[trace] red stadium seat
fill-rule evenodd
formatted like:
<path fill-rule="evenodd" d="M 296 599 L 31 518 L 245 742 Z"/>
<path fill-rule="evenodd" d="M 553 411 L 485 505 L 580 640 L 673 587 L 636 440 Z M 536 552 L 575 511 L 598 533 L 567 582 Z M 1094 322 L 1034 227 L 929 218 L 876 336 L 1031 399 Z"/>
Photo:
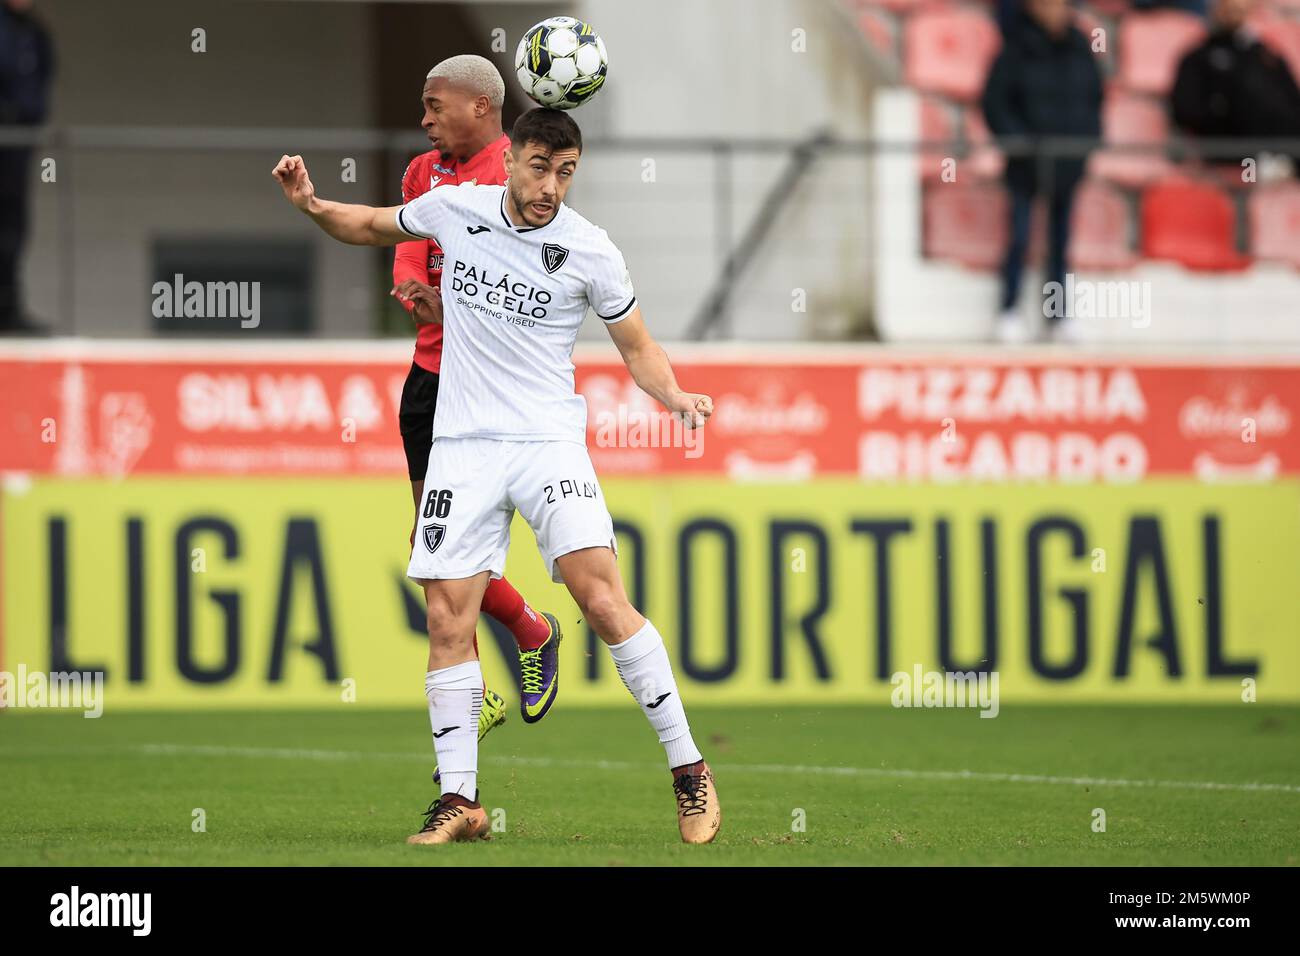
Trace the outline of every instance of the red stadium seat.
<path fill-rule="evenodd" d="M 955 138 L 957 128 L 953 104 L 936 97 L 922 95 L 920 115 L 921 138 L 927 142 L 950 141 Z M 922 181 L 928 182 L 941 180 L 943 159 L 956 156 L 956 146 L 952 145 L 930 150 L 924 150 L 920 155 Z"/>
<path fill-rule="evenodd" d="M 971 102 L 980 95 L 991 63 L 1001 43 L 1000 35 L 989 14 L 972 8 L 924 9 L 909 17 L 904 28 L 904 69 L 906 82 L 922 91 L 936 93 Z"/>
<path fill-rule="evenodd" d="M 994 186 L 958 183 L 935 183 L 924 188 L 923 199 L 923 248 L 927 256 L 955 261 L 972 268 L 983 270 L 996 269 L 1001 263 L 1007 240 L 1007 198 L 1004 190 Z"/>
<path fill-rule="evenodd" d="M 1152 98 L 1112 87 L 1108 92 L 1103 105 L 1103 139 L 1108 144 L 1164 144 L 1168 138 L 1168 120 L 1164 105 Z M 1138 152 L 1104 149 L 1091 157 L 1091 172 L 1095 175 L 1129 187 L 1140 187 L 1169 173 L 1172 165 L 1160 151 Z"/>
<path fill-rule="evenodd" d="M 1236 250 L 1236 215 L 1233 200 L 1211 184 L 1172 177 L 1147 188 L 1141 200 L 1142 250 L 1146 258 L 1172 260 L 1194 270 L 1213 271 L 1239 270 L 1248 267 L 1251 261 Z"/>
<path fill-rule="evenodd" d="M 1255 258 L 1285 262 L 1300 269 L 1300 183 L 1286 182 L 1253 187 L 1248 194 L 1248 215 L 1250 226 L 1250 248 Z"/>
<path fill-rule="evenodd" d="M 1203 39 L 1206 32 L 1201 20 L 1192 14 L 1175 10 L 1160 10 L 1146 13 L 1130 13 L 1122 19 L 1119 32 L 1119 77 L 1122 84 L 1130 90 L 1165 96 L 1172 88 L 1178 64 L 1184 54 Z"/>
<path fill-rule="evenodd" d="M 1130 268 L 1139 260 L 1130 235 L 1130 204 L 1121 193 L 1105 183 L 1089 179 L 1082 184 L 1075 196 L 1068 260 L 1072 269 L 1083 271 L 1104 271 Z"/>

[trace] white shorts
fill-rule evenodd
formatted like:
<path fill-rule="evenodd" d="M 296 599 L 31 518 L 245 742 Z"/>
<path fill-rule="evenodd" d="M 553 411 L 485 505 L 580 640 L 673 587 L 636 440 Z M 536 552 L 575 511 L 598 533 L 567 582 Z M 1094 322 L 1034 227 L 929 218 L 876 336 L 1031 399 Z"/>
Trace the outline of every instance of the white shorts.
<path fill-rule="evenodd" d="M 585 445 L 562 441 L 511 441 L 482 438 L 437 438 L 430 451 L 408 576 L 414 580 L 464 579 L 488 569 L 494 579 L 503 576 L 513 513 L 517 509 L 532 529 L 552 580 L 561 581 L 555 562 L 562 555 L 588 547 L 616 547 L 612 522 Z"/>

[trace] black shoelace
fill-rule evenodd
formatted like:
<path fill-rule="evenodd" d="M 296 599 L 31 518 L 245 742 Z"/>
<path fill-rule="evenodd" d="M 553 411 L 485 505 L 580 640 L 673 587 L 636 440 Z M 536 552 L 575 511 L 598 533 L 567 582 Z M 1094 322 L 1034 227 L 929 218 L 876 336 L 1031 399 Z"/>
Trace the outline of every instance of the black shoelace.
<path fill-rule="evenodd" d="M 435 799 L 425 811 L 425 822 L 420 832 L 429 832 L 438 828 L 463 813 L 463 808 L 443 802 L 439 799 Z"/>
<path fill-rule="evenodd" d="M 707 802 L 705 794 L 703 775 L 682 773 L 675 780 L 674 787 L 679 805 L 679 811 L 682 816 L 696 815 L 705 813 Z"/>

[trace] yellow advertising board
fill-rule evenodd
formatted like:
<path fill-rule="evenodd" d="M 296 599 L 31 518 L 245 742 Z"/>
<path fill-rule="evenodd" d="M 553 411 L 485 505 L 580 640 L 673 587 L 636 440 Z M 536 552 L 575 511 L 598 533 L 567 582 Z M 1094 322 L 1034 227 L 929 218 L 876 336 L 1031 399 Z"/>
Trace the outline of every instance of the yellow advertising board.
<path fill-rule="evenodd" d="M 715 703 L 889 703 L 895 673 L 996 671 L 1003 701 L 1231 701 L 1251 692 L 1264 702 L 1300 701 L 1300 485 L 1292 479 L 1251 487 L 1162 478 L 1129 485 L 878 485 L 834 477 L 779 485 L 662 477 L 602 482 L 619 531 L 620 563 L 631 595 L 664 634 L 682 690 L 693 708 Z M 408 706 L 421 699 L 426 655 L 420 591 L 404 578 L 411 507 L 403 482 L 376 478 L 140 478 L 126 480 L 41 478 L 7 487 L 0 502 L 3 643 L 0 670 L 105 672 L 105 707 L 317 706 L 354 698 L 358 706 Z M 517 519 L 507 575 L 533 605 L 556 612 L 565 628 L 561 692 L 564 706 L 619 702 L 627 695 L 607 655 L 560 585 L 550 583 L 527 526 Z M 512 699 L 508 636 L 483 620 L 478 633 L 488 682 Z"/>

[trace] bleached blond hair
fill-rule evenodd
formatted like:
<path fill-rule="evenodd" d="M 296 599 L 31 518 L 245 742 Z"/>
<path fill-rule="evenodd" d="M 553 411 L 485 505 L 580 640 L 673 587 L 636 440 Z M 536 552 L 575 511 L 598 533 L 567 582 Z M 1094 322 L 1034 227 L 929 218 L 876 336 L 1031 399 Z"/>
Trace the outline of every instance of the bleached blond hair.
<path fill-rule="evenodd" d="M 502 76 L 492 62 L 478 55 L 464 54 L 454 56 L 441 61 L 430 70 L 425 79 L 442 78 L 475 96 L 486 95 L 492 107 L 499 110 L 503 106 L 505 95 L 505 86 Z"/>

